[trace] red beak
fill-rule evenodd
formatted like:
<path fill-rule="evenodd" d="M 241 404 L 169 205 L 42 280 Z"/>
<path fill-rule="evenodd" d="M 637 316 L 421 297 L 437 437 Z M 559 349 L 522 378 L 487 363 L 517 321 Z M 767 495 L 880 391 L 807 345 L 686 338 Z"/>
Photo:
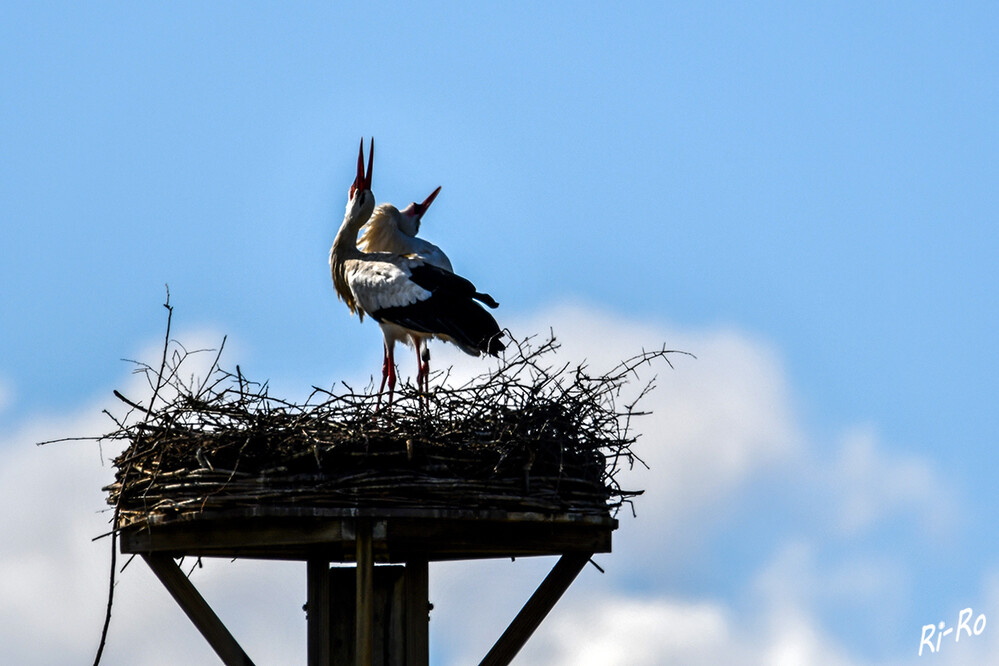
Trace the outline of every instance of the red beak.
<path fill-rule="evenodd" d="M 367 169 L 364 184 L 366 190 L 370 191 L 372 184 L 372 176 L 373 154 L 373 138 L 371 136 L 369 146 L 369 155 Z"/>
<path fill-rule="evenodd" d="M 352 199 L 355 193 L 359 189 L 363 191 L 371 189 L 373 156 L 373 136 L 370 141 L 369 158 L 367 168 L 367 172 L 365 175 L 363 148 L 363 137 L 360 142 L 356 176 L 355 180 L 350 189 L 349 196 Z"/>
<path fill-rule="evenodd" d="M 413 204 L 415 218 L 416 217 L 420 219 L 440 192 L 442 186 L 438 186 L 421 204 Z"/>

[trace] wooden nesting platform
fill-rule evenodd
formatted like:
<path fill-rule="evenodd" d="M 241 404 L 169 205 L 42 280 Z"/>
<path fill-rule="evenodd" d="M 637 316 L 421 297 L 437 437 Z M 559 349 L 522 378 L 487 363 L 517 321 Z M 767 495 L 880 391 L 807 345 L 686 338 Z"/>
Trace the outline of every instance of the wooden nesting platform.
<path fill-rule="evenodd" d="M 631 419 L 644 414 L 635 407 L 651 383 L 631 403 L 616 405 L 622 387 L 638 368 L 674 353 L 667 349 L 635 355 L 605 374 L 591 374 L 585 366 L 547 361 L 557 348 L 554 337 L 534 347 L 529 339 L 512 345 L 497 367 L 453 389 L 441 377 L 430 396 L 405 383 L 389 414 L 381 414 L 375 393 L 315 388 L 303 405 L 270 396 L 266 386 L 218 367 L 221 346 L 208 374 L 198 381 L 182 366 L 191 353 L 170 338 L 169 318 L 160 368 L 138 365 L 153 392 L 147 403 L 116 394 L 130 410 L 103 439 L 128 442 L 116 461 L 115 481 L 106 488 L 122 553 L 141 555 L 227 665 L 253 663 L 174 561 L 181 556 L 306 561 L 309 666 L 392 664 L 422 666 L 428 664 L 428 572 L 431 561 L 559 555 L 559 561 L 481 663 L 507 665 L 595 553 L 610 553 L 616 510 L 642 493 L 621 488 L 616 476 L 641 461 L 632 451 Z"/>

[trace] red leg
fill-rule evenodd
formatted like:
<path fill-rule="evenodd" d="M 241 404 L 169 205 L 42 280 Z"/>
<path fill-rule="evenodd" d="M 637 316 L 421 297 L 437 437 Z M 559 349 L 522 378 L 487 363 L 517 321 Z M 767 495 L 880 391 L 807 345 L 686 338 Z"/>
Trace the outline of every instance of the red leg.
<path fill-rule="evenodd" d="M 396 380 L 396 376 L 394 360 L 394 344 L 387 347 L 388 376 L 387 374 L 389 390 L 388 408 L 391 408 Z"/>
<path fill-rule="evenodd" d="M 380 410 L 381 399 L 389 372 L 388 342 L 387 344 L 387 340 L 383 346 L 383 355 L 382 376 L 377 399 L 376 406 L 376 412 Z"/>

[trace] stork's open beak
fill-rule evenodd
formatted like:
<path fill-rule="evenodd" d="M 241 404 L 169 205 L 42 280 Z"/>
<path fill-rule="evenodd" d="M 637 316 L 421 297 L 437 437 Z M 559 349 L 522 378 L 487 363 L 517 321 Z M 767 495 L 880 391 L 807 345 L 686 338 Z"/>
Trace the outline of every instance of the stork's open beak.
<path fill-rule="evenodd" d="M 413 204 L 413 213 L 416 218 L 420 219 L 440 192 L 442 186 L 438 186 L 421 204 Z"/>
<path fill-rule="evenodd" d="M 369 157 L 367 168 L 367 172 L 365 175 L 365 170 L 363 148 L 363 137 L 360 142 L 357 169 L 355 180 L 350 189 L 349 195 L 351 199 L 359 188 L 362 191 L 371 189 L 373 156 L 373 136 L 370 141 Z"/>

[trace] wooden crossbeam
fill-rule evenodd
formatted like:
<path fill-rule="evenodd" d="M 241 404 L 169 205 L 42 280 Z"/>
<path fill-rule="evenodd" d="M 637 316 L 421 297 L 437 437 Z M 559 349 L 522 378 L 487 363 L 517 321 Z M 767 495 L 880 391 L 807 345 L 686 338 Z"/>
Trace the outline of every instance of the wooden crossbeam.
<path fill-rule="evenodd" d="M 479 666 L 505 666 L 509 664 L 571 584 L 593 554 L 568 553 L 563 555 L 482 661 Z"/>
<path fill-rule="evenodd" d="M 164 585 L 216 652 L 226 666 L 253 666 L 253 663 L 218 617 L 171 557 L 160 554 L 142 554 L 150 568 Z"/>
<path fill-rule="evenodd" d="M 355 562 L 354 524 L 358 519 L 372 520 L 380 561 L 403 563 L 414 556 L 425 557 L 431 562 L 460 559 L 500 558 L 553 555 L 571 552 L 611 552 L 611 535 L 618 521 L 607 516 L 582 516 L 569 513 L 554 515 L 492 511 L 423 510 L 403 509 L 366 510 L 257 507 L 241 510 L 204 512 L 195 519 L 132 524 L 121 529 L 121 553 L 144 553 L 157 552 L 180 555 L 248 559 L 308 560 L 320 553 L 332 562 Z"/>

